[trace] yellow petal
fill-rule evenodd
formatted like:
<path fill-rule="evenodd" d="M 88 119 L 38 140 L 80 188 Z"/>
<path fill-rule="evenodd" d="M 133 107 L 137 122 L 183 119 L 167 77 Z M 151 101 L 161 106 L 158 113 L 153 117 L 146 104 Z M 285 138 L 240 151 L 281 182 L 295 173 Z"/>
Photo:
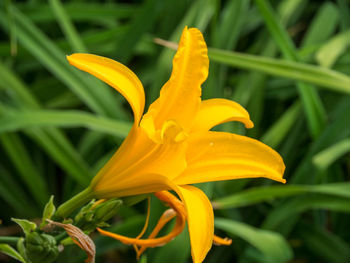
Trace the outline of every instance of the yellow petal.
<path fill-rule="evenodd" d="M 142 129 L 136 125 L 134 125 L 126 138 L 118 149 L 105 165 L 102 167 L 98 173 L 93 179 L 91 183 L 91 188 L 98 192 L 100 197 L 104 197 L 103 193 L 109 192 L 107 197 L 112 197 L 111 194 L 113 194 L 113 188 L 115 191 L 119 188 L 117 182 L 122 174 L 122 172 L 132 165 L 135 164 L 144 158 L 147 153 L 151 151 L 150 149 L 154 148 L 156 144 L 152 141 Z"/>
<path fill-rule="evenodd" d="M 158 144 L 149 139 L 145 132 L 139 127 L 133 127 L 131 133 L 118 151 L 100 171 L 96 177 L 92 181 L 91 186 L 97 198 L 106 198 L 135 195 L 159 191 L 169 189 L 169 187 L 164 187 L 165 183 L 163 178 L 171 179 L 181 174 L 186 167 L 185 155 L 187 147 L 187 141 L 175 142 L 170 139 L 177 134 L 173 130 L 172 126 L 169 126 L 169 136 L 166 131 L 164 135 L 167 139 L 165 144 Z"/>
<path fill-rule="evenodd" d="M 186 27 L 182 34 L 178 50 L 173 60 L 173 70 L 169 81 L 165 84 L 161 90 L 159 98 L 151 105 L 147 114 L 145 114 L 145 118 L 151 118 L 154 123 L 155 130 L 160 130 L 166 120 L 176 120 L 187 133 L 193 125 L 193 116 L 195 116 L 200 106 L 201 85 L 207 77 L 208 73 L 209 61 L 207 55 L 207 49 L 206 44 L 200 31 L 194 28 L 188 29 Z M 147 132 L 152 133 L 152 130 Z"/>
<path fill-rule="evenodd" d="M 165 181 L 163 176 L 156 174 L 142 173 L 140 177 L 136 178 L 121 180 L 120 184 L 118 183 L 118 179 L 114 180 L 115 179 L 107 178 L 110 180 L 102 180 L 94 186 L 93 190 L 96 197 L 99 198 L 109 198 L 130 196 L 137 195 L 165 190 L 171 189 L 168 186 L 167 181 Z"/>
<path fill-rule="evenodd" d="M 202 101 L 199 112 L 197 114 L 193 126 L 192 131 L 207 131 L 219 124 L 231 121 L 239 121 L 245 124 L 245 128 L 251 128 L 254 126 L 252 121 L 251 121 L 248 113 L 242 106 L 235 102 L 230 100 L 222 99 L 210 99 L 208 100 Z"/>
<path fill-rule="evenodd" d="M 181 142 L 185 140 L 188 136 L 188 133 L 184 131 L 183 127 L 176 121 L 171 119 L 169 120 L 164 121 L 163 125 L 162 125 L 161 129 L 157 130 L 155 128 L 152 116 L 148 115 L 144 116 L 141 122 L 141 128 L 147 133 L 148 137 L 156 143 L 159 144 L 165 144 L 170 143 Z"/>
<path fill-rule="evenodd" d="M 187 212 L 187 220 L 190 237 L 191 245 L 191 250 L 192 258 L 194 263 L 200 263 L 203 261 L 211 247 L 213 242 L 214 230 L 214 219 L 213 210 L 210 202 L 204 193 L 199 189 L 195 187 L 191 186 L 177 186 L 174 190 L 178 193 L 184 204 Z"/>
<path fill-rule="evenodd" d="M 268 146 L 254 139 L 243 136 L 221 132 L 210 132 L 197 133 L 190 137 L 187 153 L 187 167 L 183 174 L 173 179 L 174 183 L 182 185 L 187 184 L 244 178 L 264 177 L 284 183 L 283 175 L 285 166 L 280 155 Z"/>
<path fill-rule="evenodd" d="M 111 59 L 95 55 L 89 54 L 82 54 L 78 53 L 68 56 L 67 57 L 69 63 L 76 67 L 93 75 L 105 82 L 114 88 L 124 96 L 131 106 L 133 110 L 134 114 L 134 121 L 138 124 L 142 115 L 144 109 L 145 99 L 144 90 L 142 84 L 136 75 L 129 69 L 125 66 Z"/>

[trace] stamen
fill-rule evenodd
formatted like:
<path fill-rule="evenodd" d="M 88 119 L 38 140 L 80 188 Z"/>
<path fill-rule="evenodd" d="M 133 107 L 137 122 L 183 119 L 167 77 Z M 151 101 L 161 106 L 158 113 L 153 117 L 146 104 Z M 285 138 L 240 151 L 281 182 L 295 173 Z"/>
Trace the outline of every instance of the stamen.
<path fill-rule="evenodd" d="M 232 240 L 226 237 L 227 238 L 222 238 L 215 235 L 214 234 L 213 240 L 213 244 L 218 246 L 222 245 L 226 245 L 227 246 L 232 244 Z"/>
<path fill-rule="evenodd" d="M 118 240 L 125 244 L 130 245 L 134 245 L 136 252 L 138 257 L 149 247 L 161 246 L 169 242 L 182 232 L 185 226 L 186 222 L 186 214 L 184 206 L 181 201 L 177 199 L 174 195 L 166 191 L 164 191 L 155 193 L 156 197 L 167 204 L 172 208 L 165 211 L 159 220 L 156 226 L 152 232 L 147 239 L 139 239 L 143 235 L 148 224 L 148 217 L 147 219 L 144 228 L 139 235 L 135 238 L 131 238 L 120 235 L 113 233 L 97 228 L 100 233 Z M 155 238 L 157 235 L 169 221 L 175 217 L 177 214 L 175 226 L 171 232 L 163 237 Z M 140 248 L 136 247 L 140 245 Z"/>
<path fill-rule="evenodd" d="M 167 191 L 160 191 L 153 194 L 157 197 L 157 198 L 167 204 L 175 210 L 180 215 L 186 217 L 187 215 L 187 213 L 182 202 L 176 197 L 174 195 Z"/>
<path fill-rule="evenodd" d="M 161 246 L 169 242 L 174 238 L 181 233 L 185 225 L 183 219 L 182 221 L 181 217 L 177 217 L 176 223 L 172 231 L 168 234 L 164 236 L 159 238 L 141 239 L 131 238 L 120 235 L 106 231 L 102 230 L 103 229 L 97 228 L 97 230 L 103 235 L 108 236 L 118 240 L 125 244 L 129 245 L 133 245 L 151 247 Z"/>
<path fill-rule="evenodd" d="M 160 218 L 157 224 L 151 233 L 148 238 L 155 238 L 158 234 L 163 228 L 166 224 L 176 216 L 176 212 L 172 209 L 169 209 L 165 211 Z M 139 250 L 138 252 L 137 250 L 137 259 L 139 259 L 139 258 L 143 252 L 147 249 L 147 246 L 141 246 Z"/>
<path fill-rule="evenodd" d="M 141 255 L 147 248 L 152 247 L 161 246 L 169 242 L 182 232 L 184 228 L 186 223 L 187 215 L 186 210 L 183 203 L 174 195 L 167 191 L 155 192 L 155 196 L 160 200 L 171 207 L 171 208 L 165 211 L 160 218 L 155 227 L 147 239 L 140 239 L 144 234 L 148 226 L 150 213 L 150 198 L 148 198 L 148 203 L 147 216 L 145 224 L 140 234 L 135 238 L 131 238 L 120 235 L 113 233 L 97 228 L 100 233 L 118 240 L 125 244 L 129 245 L 133 245 L 137 255 L 137 260 Z M 176 222 L 174 227 L 170 233 L 162 237 L 156 238 L 159 233 L 170 220 L 176 217 Z M 218 245 L 230 245 L 232 242 L 232 240 L 228 238 L 222 238 L 214 235 L 213 240 L 213 244 Z"/>
<path fill-rule="evenodd" d="M 150 197 L 148 197 L 147 200 L 147 207 L 148 205 L 147 211 L 146 220 L 142 230 L 136 238 L 137 239 L 141 238 L 143 236 L 147 229 L 149 223 L 150 213 Z M 139 250 L 137 246 L 135 245 L 133 245 L 134 248 L 137 254 L 139 253 Z"/>
<path fill-rule="evenodd" d="M 91 209 L 95 208 L 96 206 L 106 201 L 106 199 L 99 199 L 98 201 L 94 202 L 92 206 L 91 205 Z"/>

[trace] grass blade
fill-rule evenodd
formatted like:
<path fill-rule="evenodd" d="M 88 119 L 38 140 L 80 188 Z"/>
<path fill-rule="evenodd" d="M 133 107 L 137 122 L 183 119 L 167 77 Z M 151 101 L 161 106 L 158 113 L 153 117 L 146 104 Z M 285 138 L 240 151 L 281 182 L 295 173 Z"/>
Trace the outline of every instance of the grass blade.
<path fill-rule="evenodd" d="M 19 215 L 24 216 L 24 215 L 31 216 L 36 216 L 40 213 L 32 203 L 28 202 L 30 199 L 20 186 L 18 180 L 9 174 L 10 173 L 1 166 L 0 167 L 0 194 L 1 198 L 5 201 L 5 203 L 9 204 L 14 211 Z M 7 215 L 8 219 L 10 218 L 10 215 Z"/>
<path fill-rule="evenodd" d="M 116 107 L 116 103 L 111 95 L 112 90 L 103 85 L 95 79 L 75 69 L 69 65 L 65 58 L 65 54 L 57 48 L 55 44 L 42 33 L 27 17 L 14 7 L 11 8 L 16 22 L 16 27 L 18 34 L 18 39 L 23 46 L 27 49 L 45 66 L 64 83 L 85 103 L 94 111 L 102 115 L 107 115 L 116 117 L 120 114 L 120 110 Z M 3 17 L 4 13 L 0 12 L 0 22 L 6 31 L 8 28 L 7 21 Z"/>
<path fill-rule="evenodd" d="M 133 14 L 138 11 L 139 7 L 138 5 L 127 4 L 119 3 L 114 3 L 110 2 L 101 4 L 102 3 L 84 2 L 78 2 L 74 1 L 65 3 L 65 8 L 67 15 L 75 21 L 99 21 L 107 19 L 109 20 L 130 18 L 129 17 Z M 46 23 L 51 22 L 54 18 L 53 12 L 51 7 L 44 2 L 39 5 L 26 4 L 16 3 L 16 6 L 24 13 L 34 22 Z"/>
<path fill-rule="evenodd" d="M 266 24 L 277 44 L 280 48 L 285 58 L 292 61 L 298 61 L 299 59 L 297 55 L 296 49 L 293 42 L 282 25 L 277 18 L 271 6 L 268 1 L 262 0 L 255 0 L 255 2 L 258 7 L 260 12 L 263 17 Z M 298 91 L 302 100 L 309 126 L 311 134 L 314 138 L 318 136 L 321 132 L 325 125 L 326 116 L 325 115 L 325 111 L 316 89 L 312 87 L 305 84 L 298 84 Z"/>
<path fill-rule="evenodd" d="M 318 85 L 323 88 L 348 94 L 350 94 L 350 77 L 344 74 L 328 69 L 317 66 L 302 63 L 269 58 L 239 53 L 237 52 L 227 51 L 216 49 L 209 49 L 209 56 L 212 61 L 218 62 L 238 68 L 253 70 L 262 72 L 276 76 L 289 78 L 291 79 L 303 81 Z"/>
<path fill-rule="evenodd" d="M 49 196 L 48 189 L 45 180 L 41 176 L 36 167 L 32 161 L 29 154 L 26 149 L 19 137 L 14 134 L 0 134 L 0 141 L 8 155 L 12 161 L 22 179 L 28 188 L 31 194 L 40 206 L 44 205 Z"/>
<path fill-rule="evenodd" d="M 31 137 L 45 150 L 49 153 L 55 161 L 65 169 L 68 174 L 84 185 L 88 184 L 89 178 L 91 178 L 92 174 L 91 170 L 71 144 L 59 130 L 53 128 L 49 129 L 33 129 L 27 130 L 24 132 Z M 29 88 L 24 85 L 16 76 L 14 73 L 0 63 L 0 76 L 7 76 L 1 80 L 3 80 L 2 84 L 9 90 L 12 97 L 19 104 L 19 108 L 23 110 L 27 109 L 34 110 L 39 109 L 39 104 L 29 91 Z"/>
<path fill-rule="evenodd" d="M 337 196 L 321 195 L 313 195 L 309 194 L 306 199 L 305 196 L 296 197 L 283 203 L 275 209 L 270 212 L 269 215 L 263 224 L 263 228 L 268 229 L 278 229 L 286 222 L 291 218 L 296 216 L 300 214 L 305 211 L 313 209 L 322 209 L 339 212 L 350 213 L 350 199 L 342 197 Z"/>
<path fill-rule="evenodd" d="M 290 130 L 294 124 L 296 120 L 300 116 L 301 106 L 299 102 L 295 102 L 291 107 L 287 109 L 285 113 L 269 128 L 261 138 L 261 141 L 273 148 L 275 148 L 279 146 Z"/>
<path fill-rule="evenodd" d="M 313 158 L 313 162 L 319 169 L 324 170 L 328 168 L 332 163 L 345 154 L 349 152 L 350 152 L 350 139 L 346 138 L 334 144 L 321 152 L 317 153 Z"/>
<path fill-rule="evenodd" d="M 277 233 L 271 231 L 258 229 L 244 223 L 236 221 L 220 218 L 215 218 L 215 226 L 229 233 L 233 237 L 237 236 L 241 238 L 246 241 L 261 252 L 263 257 L 261 260 L 271 262 L 286 262 L 292 259 L 293 255 L 292 250 L 287 242 L 284 237 Z"/>
<path fill-rule="evenodd" d="M 74 26 L 66 12 L 60 0 L 50 0 L 49 3 L 52 9 L 53 13 L 54 13 L 61 28 L 64 33 L 74 52 L 86 53 L 87 49 L 78 34 Z"/>
<path fill-rule="evenodd" d="M 222 209 L 235 208 L 259 203 L 262 202 L 270 201 L 277 198 L 284 198 L 292 196 L 304 195 L 309 193 L 313 193 L 326 196 L 330 195 L 347 199 L 350 201 L 350 183 L 333 183 L 335 184 L 313 185 L 292 185 L 278 186 L 260 187 L 254 188 L 237 193 L 214 201 L 214 206 L 218 209 Z"/>
<path fill-rule="evenodd" d="M 328 262 L 342 263 L 350 261 L 350 249 L 347 243 L 338 236 L 334 234 L 329 230 L 323 229 L 314 225 L 303 223 L 298 229 L 297 233 L 299 234 L 301 239 L 305 242 L 306 247 L 308 247 L 310 251 L 312 251 L 314 255 L 320 259 L 330 261 Z"/>
<path fill-rule="evenodd" d="M 346 48 L 350 46 L 350 30 L 348 30 L 344 32 L 337 35 L 324 44 L 317 52 L 316 55 L 316 59 L 321 66 L 331 68 L 339 57 L 341 55 L 346 51 Z"/>
<path fill-rule="evenodd" d="M 23 111 L 12 111 L 6 110 L 7 113 L 2 115 L 0 118 L 0 133 L 17 131 L 29 129 L 35 127 L 41 127 L 41 128 L 50 126 L 55 127 L 63 127 L 67 128 L 80 127 L 84 127 L 122 138 L 126 137 L 131 127 L 131 124 L 126 122 L 117 121 L 101 117 L 97 117 L 88 113 L 79 111 L 55 111 L 51 110 Z"/>
<path fill-rule="evenodd" d="M 336 29 L 339 21 L 339 16 L 338 11 L 334 4 L 329 2 L 324 2 L 318 10 L 307 31 L 302 41 L 301 46 L 305 46 L 320 45 L 325 41 L 327 37 L 332 35 Z"/>

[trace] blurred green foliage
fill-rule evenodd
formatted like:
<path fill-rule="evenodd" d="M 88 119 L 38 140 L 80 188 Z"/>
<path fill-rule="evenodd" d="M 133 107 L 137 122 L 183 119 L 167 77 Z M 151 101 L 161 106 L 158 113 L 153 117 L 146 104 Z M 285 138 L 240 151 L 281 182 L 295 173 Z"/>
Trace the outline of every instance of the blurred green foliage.
<path fill-rule="evenodd" d="M 232 0 L 228 1 L 206 0 L 85 1 L 37 0 L 18 1 L 2 0 L 0 6 L 0 216 L 3 224 L 0 229 L 0 235 L 19 235 L 21 230 L 11 227 L 10 217 L 40 218 L 42 210 L 50 195 L 55 194 L 55 204 L 61 203 L 83 188 L 117 148 L 128 132 L 132 119 L 130 109 L 123 98 L 103 83 L 69 66 L 64 55 L 76 52 L 87 52 L 102 55 L 123 62 L 139 76 L 144 85 L 148 104 L 156 98 L 162 85 L 169 76 L 174 51 L 154 43 L 154 37 L 177 42 L 184 26 L 197 27 L 202 31 L 210 49 L 210 75 L 203 88 L 203 98 L 219 97 L 233 99 L 247 108 L 255 124 L 255 128 L 246 132 L 240 124 L 232 123 L 221 125 L 218 129 L 244 134 L 261 140 L 278 151 L 285 159 L 287 184 L 283 186 L 265 179 L 241 180 L 204 184 L 200 186 L 214 200 L 217 234 L 231 237 L 234 243 L 228 247 L 214 247 L 208 255 L 205 262 L 350 262 L 350 206 L 349 159 L 350 143 L 350 2 L 346 0 L 327 1 L 287 0 Z M 141 262 L 169 263 L 190 262 L 189 236 L 183 233 L 166 246 L 148 250 Z M 112 223 L 112 231 L 135 237 L 141 229 L 145 219 L 146 203 L 130 207 L 123 206 Z M 136 262 L 132 248 L 110 239 L 93 234 L 97 249 L 97 262 Z M 58 262 L 82 262 L 85 254 L 73 246 L 68 248 L 58 257 Z M 151 227 L 165 208 L 157 200 L 151 199 Z M 9 263 L 11 258 L 0 258 Z"/>

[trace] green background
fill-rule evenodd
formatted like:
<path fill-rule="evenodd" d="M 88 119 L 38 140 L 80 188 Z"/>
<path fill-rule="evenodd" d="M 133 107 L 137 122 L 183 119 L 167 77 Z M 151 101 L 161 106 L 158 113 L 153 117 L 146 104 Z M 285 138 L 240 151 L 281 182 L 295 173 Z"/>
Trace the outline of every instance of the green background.
<path fill-rule="evenodd" d="M 124 63 L 137 74 L 145 88 L 147 104 L 157 98 L 161 87 L 169 77 L 174 51 L 154 43 L 154 37 L 177 42 L 184 26 L 197 27 L 202 31 L 209 48 L 210 66 L 209 77 L 203 87 L 203 98 L 227 98 L 237 101 L 248 110 L 256 126 L 247 132 L 240 123 L 221 124 L 217 129 L 246 135 L 260 140 L 274 148 L 283 156 L 286 166 L 286 186 L 265 179 L 237 180 L 199 185 L 214 202 L 216 234 L 231 237 L 234 243 L 228 247 L 213 247 L 204 262 L 350 262 L 350 185 L 349 181 L 350 117 L 350 4 L 348 0 L 326 1 L 287 0 L 280 1 L 264 0 L 248 1 L 190 0 L 102 1 L 77 1 L 43 0 L 16 1 L 2 0 L 0 4 L 0 218 L 3 224 L 0 228 L 0 235 L 22 235 L 9 219 L 12 217 L 33 219 L 40 218 L 42 209 L 51 194 L 55 194 L 55 205 L 60 204 L 84 188 L 99 169 L 110 157 L 127 134 L 132 122 L 131 110 L 125 100 L 111 88 L 67 64 L 65 55 L 77 52 L 86 52 L 105 56 Z M 188 232 L 184 232 L 165 247 L 150 249 L 141 257 L 141 262 L 166 263 L 191 262 Z M 146 205 L 144 201 L 134 206 L 124 206 L 112 223 L 112 231 L 129 236 L 137 236 L 145 220 Z M 135 255 L 131 247 L 93 233 L 97 248 L 97 262 L 136 262 Z M 69 246 L 60 256 L 57 262 L 82 262 L 86 255 L 75 246 Z M 165 207 L 160 202 L 151 198 L 151 230 Z M 0 261 L 8 262 L 9 258 L 1 257 Z"/>

